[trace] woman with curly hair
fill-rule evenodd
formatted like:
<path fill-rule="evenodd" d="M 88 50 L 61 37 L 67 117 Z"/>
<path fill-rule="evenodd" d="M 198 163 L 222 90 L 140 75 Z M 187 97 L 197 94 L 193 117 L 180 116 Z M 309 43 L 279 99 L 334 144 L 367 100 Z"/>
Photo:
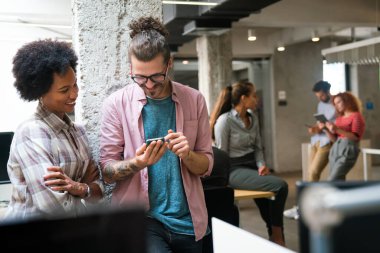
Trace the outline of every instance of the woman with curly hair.
<path fill-rule="evenodd" d="M 328 180 L 345 180 L 347 174 L 354 166 L 360 152 L 359 143 L 365 131 L 365 122 L 361 112 L 361 105 L 359 99 L 349 92 L 343 92 L 333 96 L 333 102 L 338 116 L 334 122 L 319 123 L 319 127 L 325 131 L 330 139 L 333 143 L 329 155 L 330 171 Z"/>
<path fill-rule="evenodd" d="M 83 127 L 72 122 L 67 113 L 73 112 L 78 94 L 78 90 L 76 74 L 77 57 L 68 43 L 49 40 L 39 40 L 27 44 L 20 48 L 13 59 L 13 73 L 16 80 L 14 84 L 21 98 L 27 101 L 39 100 L 35 114 L 29 119 L 20 124 L 16 131 L 12 142 L 8 164 L 8 174 L 13 186 L 12 197 L 5 217 L 12 218 L 21 218 L 25 219 L 38 216 L 62 214 L 77 215 L 86 209 L 81 200 L 95 202 L 102 197 L 102 185 L 99 179 L 99 171 L 91 156 L 88 141 Z"/>
<path fill-rule="evenodd" d="M 231 168 L 229 178 L 229 185 L 235 189 L 266 191 L 271 191 L 276 193 L 275 200 L 264 199 L 254 199 L 266 224 L 270 240 L 276 243 L 284 246 L 285 242 L 283 234 L 283 213 L 286 200 L 288 193 L 288 186 L 286 182 L 278 177 L 271 175 L 269 169 L 265 163 L 258 119 L 253 112 L 257 103 L 256 90 L 253 83 L 241 81 L 225 88 L 221 92 L 218 98 L 210 118 L 210 122 L 216 147 L 228 153 L 231 160 Z"/>

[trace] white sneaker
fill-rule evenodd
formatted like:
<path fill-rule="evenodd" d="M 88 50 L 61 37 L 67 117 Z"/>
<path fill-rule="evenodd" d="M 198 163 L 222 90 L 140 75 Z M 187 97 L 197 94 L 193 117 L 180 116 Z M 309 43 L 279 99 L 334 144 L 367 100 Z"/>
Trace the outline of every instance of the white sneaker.
<path fill-rule="evenodd" d="M 292 219 L 298 220 L 299 216 L 298 208 L 299 207 L 295 206 L 293 208 L 285 210 L 283 213 L 284 217 Z"/>

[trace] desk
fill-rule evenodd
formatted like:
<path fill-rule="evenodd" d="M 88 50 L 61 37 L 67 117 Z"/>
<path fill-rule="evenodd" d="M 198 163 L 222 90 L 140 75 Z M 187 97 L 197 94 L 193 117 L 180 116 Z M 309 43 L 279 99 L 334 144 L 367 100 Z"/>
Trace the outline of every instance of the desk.
<path fill-rule="evenodd" d="M 234 197 L 235 201 L 247 199 L 264 198 L 269 198 L 273 199 L 275 195 L 275 193 L 274 192 L 264 191 L 259 191 L 245 190 L 241 190 L 235 189 L 234 192 Z"/>
<path fill-rule="evenodd" d="M 363 148 L 361 149 L 363 156 L 363 164 L 364 176 L 364 180 L 367 181 L 368 179 L 367 157 L 367 153 L 368 154 L 380 155 L 380 149 Z"/>

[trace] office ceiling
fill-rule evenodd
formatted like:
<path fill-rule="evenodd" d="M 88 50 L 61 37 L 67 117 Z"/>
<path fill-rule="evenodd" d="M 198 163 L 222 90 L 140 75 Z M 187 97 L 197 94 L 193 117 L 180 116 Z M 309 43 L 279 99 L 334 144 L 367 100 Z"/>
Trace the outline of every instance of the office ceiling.
<path fill-rule="evenodd" d="M 372 37 L 379 36 L 378 28 L 380 24 L 380 0 L 263 0 L 259 1 L 247 0 L 219 0 L 218 2 L 225 3 L 228 8 L 236 7 L 235 15 L 221 12 L 217 16 L 209 7 L 207 15 L 215 15 L 221 27 L 213 30 L 220 33 L 231 31 L 232 36 L 234 57 L 241 58 L 247 58 L 264 57 L 270 55 L 278 44 L 290 45 L 298 42 L 310 40 L 312 32 L 316 33 L 322 37 L 343 37 L 347 40 L 359 40 Z M 52 1 L 40 0 L 13 0 L 0 2 L 0 40 L 32 40 L 38 37 L 53 37 L 71 40 L 71 0 Z M 191 32 L 191 40 L 180 42 L 181 34 L 178 38 L 177 46 L 178 50 L 177 57 L 196 57 L 194 38 L 208 32 L 205 28 L 203 33 Z M 253 42 L 247 42 L 247 31 L 252 28 L 256 30 L 257 40 Z M 208 23 L 204 18 L 197 18 L 193 23 L 193 27 L 201 26 Z M 180 30 L 192 20 L 186 20 L 180 25 L 175 25 L 175 29 Z M 173 8 L 164 4 L 164 9 Z M 252 7 L 258 2 L 262 3 L 256 7 Z M 193 7 L 181 7 L 189 10 Z M 33 24 L 39 24 L 40 26 L 29 26 Z M 42 27 L 45 23 L 48 27 Z M 203 15 L 201 11 L 199 17 Z"/>

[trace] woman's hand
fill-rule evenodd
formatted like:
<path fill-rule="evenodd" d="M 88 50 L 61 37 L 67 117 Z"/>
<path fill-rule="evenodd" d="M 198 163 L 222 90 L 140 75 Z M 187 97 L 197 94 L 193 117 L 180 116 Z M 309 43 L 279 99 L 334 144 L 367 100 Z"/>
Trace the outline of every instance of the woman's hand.
<path fill-rule="evenodd" d="M 269 175 L 270 173 L 270 172 L 269 168 L 265 166 L 261 166 L 258 170 L 258 174 L 261 176 Z"/>
<path fill-rule="evenodd" d="M 65 174 L 61 168 L 56 166 L 53 166 L 46 169 L 51 173 L 44 175 L 43 180 L 44 178 L 45 184 L 45 185 L 54 191 L 62 192 L 66 191 L 70 194 L 74 196 L 78 196 L 83 197 L 87 194 L 87 187 L 89 186 L 83 183 L 80 183 L 73 180 Z"/>
<path fill-rule="evenodd" d="M 336 125 L 330 122 L 326 122 L 326 128 L 333 134 L 335 134 L 337 129 Z"/>

